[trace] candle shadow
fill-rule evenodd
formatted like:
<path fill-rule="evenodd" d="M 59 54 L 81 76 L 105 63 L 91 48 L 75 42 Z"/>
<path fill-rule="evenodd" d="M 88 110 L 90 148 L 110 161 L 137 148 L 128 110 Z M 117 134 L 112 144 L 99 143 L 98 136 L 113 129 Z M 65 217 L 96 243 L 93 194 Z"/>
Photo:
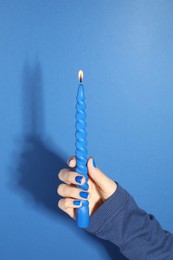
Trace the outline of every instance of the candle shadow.
<path fill-rule="evenodd" d="M 56 190 L 60 182 L 56 176 L 60 169 L 67 167 L 66 162 L 67 157 L 59 147 L 55 146 L 51 138 L 45 133 L 45 129 L 43 93 L 43 79 L 40 61 L 37 58 L 35 63 L 31 65 L 26 61 L 23 68 L 22 83 L 23 103 L 22 107 L 23 115 L 23 130 L 21 136 L 16 138 L 16 147 L 17 153 L 14 154 L 10 165 L 10 169 L 9 186 L 12 191 L 18 193 L 23 198 L 27 205 L 31 206 L 36 211 L 41 211 L 49 217 L 54 219 L 55 221 L 59 220 L 66 225 L 73 229 L 75 233 L 79 234 L 81 238 L 87 240 L 88 244 L 92 242 L 102 244 L 106 250 L 108 255 L 108 259 L 116 259 L 125 260 L 125 258 L 119 253 L 118 248 L 107 241 L 101 240 L 82 230 L 77 228 L 73 220 L 57 207 L 57 202 L 60 198 L 57 194 Z"/>

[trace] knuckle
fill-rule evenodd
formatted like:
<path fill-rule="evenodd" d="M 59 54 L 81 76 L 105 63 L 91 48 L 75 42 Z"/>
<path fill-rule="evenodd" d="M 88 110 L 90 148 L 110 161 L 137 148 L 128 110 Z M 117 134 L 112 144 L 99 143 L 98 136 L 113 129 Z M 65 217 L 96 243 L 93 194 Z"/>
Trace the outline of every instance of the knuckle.
<path fill-rule="evenodd" d="M 65 184 L 61 184 L 58 186 L 57 193 L 62 196 L 63 196 L 65 187 L 64 188 Z"/>
<path fill-rule="evenodd" d="M 58 207 L 62 210 L 64 210 L 64 199 L 60 199 L 58 202 Z"/>
<path fill-rule="evenodd" d="M 58 202 L 58 206 L 61 210 L 62 206 L 62 200 L 61 198 Z"/>
<path fill-rule="evenodd" d="M 69 169 L 64 168 L 63 170 L 62 168 L 58 174 L 59 179 L 64 182 L 68 182 L 67 181 L 69 174 Z"/>
<path fill-rule="evenodd" d="M 57 192 L 60 196 L 60 184 L 57 189 Z"/>
<path fill-rule="evenodd" d="M 60 179 L 61 178 L 61 174 L 62 168 L 58 173 L 58 178 Z"/>
<path fill-rule="evenodd" d="M 62 179 L 62 174 L 64 170 L 65 169 L 61 169 L 58 174 L 58 177 L 61 181 Z"/>

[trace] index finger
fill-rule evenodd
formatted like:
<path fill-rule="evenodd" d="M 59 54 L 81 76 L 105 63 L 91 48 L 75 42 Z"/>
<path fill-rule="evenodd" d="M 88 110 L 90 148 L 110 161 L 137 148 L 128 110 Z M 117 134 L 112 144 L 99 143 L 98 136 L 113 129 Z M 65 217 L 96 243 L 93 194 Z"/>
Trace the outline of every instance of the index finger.
<path fill-rule="evenodd" d="M 67 184 L 83 185 L 84 184 L 86 180 L 85 177 L 77 173 L 78 172 L 71 171 L 68 169 L 64 168 L 63 170 L 62 168 L 58 174 L 59 179 Z"/>

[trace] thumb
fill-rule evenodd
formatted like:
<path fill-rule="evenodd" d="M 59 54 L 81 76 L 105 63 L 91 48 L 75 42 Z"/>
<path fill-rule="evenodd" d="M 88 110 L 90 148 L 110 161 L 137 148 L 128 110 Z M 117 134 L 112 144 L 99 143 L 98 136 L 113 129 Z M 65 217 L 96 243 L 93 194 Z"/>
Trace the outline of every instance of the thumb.
<path fill-rule="evenodd" d="M 91 178 L 99 188 L 102 194 L 105 198 L 106 199 L 114 193 L 117 188 L 117 184 L 111 179 L 107 176 L 97 167 L 96 166 L 94 159 L 91 156 L 88 160 L 87 167 L 88 165 L 88 173 Z"/>

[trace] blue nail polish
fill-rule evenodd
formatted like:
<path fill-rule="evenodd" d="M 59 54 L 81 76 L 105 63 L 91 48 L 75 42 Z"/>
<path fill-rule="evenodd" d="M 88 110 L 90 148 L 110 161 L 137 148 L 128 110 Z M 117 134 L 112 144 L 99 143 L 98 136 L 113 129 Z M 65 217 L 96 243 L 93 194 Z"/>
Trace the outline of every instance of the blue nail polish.
<path fill-rule="evenodd" d="M 96 167 L 95 160 L 93 158 L 92 164 L 93 162 L 93 167 L 97 168 Z"/>
<path fill-rule="evenodd" d="M 81 176 L 76 176 L 75 179 L 76 182 L 80 184 L 81 184 L 83 177 Z"/>
<path fill-rule="evenodd" d="M 79 206 L 81 202 L 78 200 L 74 201 L 73 200 L 73 204 L 77 206 Z"/>
<path fill-rule="evenodd" d="M 82 191 L 79 193 L 80 197 L 87 199 L 89 194 L 88 192 L 84 192 Z"/>

